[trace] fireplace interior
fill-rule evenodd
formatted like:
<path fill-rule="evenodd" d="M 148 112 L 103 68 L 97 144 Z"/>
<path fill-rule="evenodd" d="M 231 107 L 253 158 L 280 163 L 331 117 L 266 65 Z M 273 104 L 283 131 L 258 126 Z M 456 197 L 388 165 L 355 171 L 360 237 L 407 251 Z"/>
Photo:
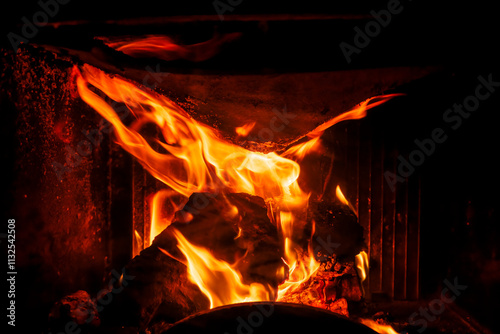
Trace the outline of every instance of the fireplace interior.
<path fill-rule="evenodd" d="M 331 9 L 318 1 L 306 4 L 223 2 L 161 4 L 146 2 L 137 7 L 74 1 L 63 6 L 29 41 L 15 46 L 5 37 L 1 49 L 0 105 L 6 169 L 3 220 L 16 219 L 16 328 L 45 333 L 159 333 L 317 331 L 327 327 L 340 332 L 371 333 L 499 333 L 495 310 L 500 297 L 499 218 L 499 164 L 497 159 L 500 74 L 495 46 L 493 11 L 485 4 L 463 5 L 398 2 L 401 9 L 377 34 L 372 33 L 366 46 L 356 45 L 357 31 L 376 21 L 373 12 L 389 8 L 395 1 L 342 3 Z M 251 163 L 263 158 L 276 169 L 300 166 L 300 174 L 286 185 L 289 193 L 265 197 L 276 192 L 271 173 L 251 174 L 263 166 Z M 192 164 L 201 144 L 205 161 L 232 161 L 222 147 L 231 147 L 236 162 L 207 167 L 203 185 L 199 164 L 189 170 L 167 156 L 183 147 L 183 142 L 192 145 L 175 157 Z M 8 32 L 23 33 L 23 15 L 40 11 L 39 3 L 15 5 L 5 22 Z M 204 262 L 215 284 L 196 283 L 191 267 L 197 256 Z M 223 293 L 233 283 L 218 265 L 242 281 L 233 291 L 246 291 L 250 298 L 230 299 Z M 248 171 L 254 192 L 230 183 Z M 310 274 L 302 283 L 284 288 L 301 269 Z M 339 46 L 345 41 L 358 49 L 347 58 Z M 150 49 L 132 44 L 155 35 Z M 161 104 L 168 106 L 169 117 L 153 111 Z M 291 264 L 290 259 L 303 257 L 303 269 Z M 206 259 L 194 245 L 208 250 Z M 194 145 L 191 138 L 211 140 Z M 136 149 L 140 143 L 151 150 Z"/>

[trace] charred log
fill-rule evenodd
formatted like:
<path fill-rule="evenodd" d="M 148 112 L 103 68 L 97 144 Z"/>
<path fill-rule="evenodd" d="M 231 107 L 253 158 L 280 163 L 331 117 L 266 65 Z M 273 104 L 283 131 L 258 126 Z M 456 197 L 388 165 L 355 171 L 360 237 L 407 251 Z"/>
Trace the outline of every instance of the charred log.
<path fill-rule="evenodd" d="M 258 197 L 245 194 L 219 194 L 195 193 L 190 198 L 184 208 L 176 213 L 173 223 L 157 236 L 151 246 L 144 250 L 126 266 L 125 272 L 135 277 L 123 291 L 115 296 L 115 300 L 102 314 L 103 322 L 145 328 L 152 320 L 172 323 L 196 312 L 210 308 L 208 298 L 188 279 L 186 266 L 176 259 L 183 260 L 184 256 L 178 249 L 174 231 L 178 231 L 191 243 L 211 251 L 215 258 L 231 263 L 237 263 L 236 267 L 242 274 L 244 283 L 260 282 L 276 290 L 280 282 L 275 273 L 284 265 L 281 259 L 282 251 L 276 227 L 269 220 L 264 200 Z"/>
<path fill-rule="evenodd" d="M 341 261 L 353 262 L 355 256 L 366 247 L 363 235 L 363 228 L 358 222 L 356 215 L 347 205 L 339 204 L 334 204 L 323 202 L 318 203 L 311 203 L 309 212 L 310 214 L 310 219 L 315 221 L 315 233 L 313 237 L 313 246 L 316 251 L 317 259 L 321 262 L 327 261 L 334 255 Z"/>

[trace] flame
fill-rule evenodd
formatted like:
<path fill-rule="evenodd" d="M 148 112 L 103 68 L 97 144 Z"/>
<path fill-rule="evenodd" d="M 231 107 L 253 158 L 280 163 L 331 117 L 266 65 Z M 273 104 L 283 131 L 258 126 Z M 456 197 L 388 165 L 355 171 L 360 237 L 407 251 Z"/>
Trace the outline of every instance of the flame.
<path fill-rule="evenodd" d="M 308 197 L 298 188 L 297 180 L 300 169 L 298 163 L 280 156 L 273 152 L 265 154 L 250 151 L 220 139 L 217 131 L 192 119 L 187 113 L 169 99 L 143 90 L 131 83 L 117 77 L 111 77 L 88 65 L 84 65 L 82 74 L 77 77 L 78 90 L 82 99 L 96 110 L 114 126 L 118 143 L 126 150 L 138 159 L 145 168 L 155 177 L 177 192 L 187 197 L 196 192 L 217 192 L 223 190 L 246 193 L 266 198 L 283 198 L 284 202 L 297 203 L 295 199 L 302 199 L 301 204 Z M 133 124 L 127 127 L 112 107 L 102 98 L 88 88 L 86 84 L 90 84 L 104 92 L 114 101 L 125 104 L 137 118 Z M 162 133 L 164 141 L 156 140 L 155 143 L 170 154 L 165 154 L 154 150 L 152 146 L 138 130 L 147 123 L 154 123 Z"/>
<path fill-rule="evenodd" d="M 207 250 L 201 247 L 196 246 L 187 241 L 179 231 L 174 229 L 173 232 L 178 242 L 178 247 L 187 259 L 188 272 L 190 281 L 196 284 L 200 289 L 210 300 L 210 308 L 236 303 L 255 301 L 269 301 L 274 299 L 272 289 L 259 283 L 246 284 L 242 283 L 242 276 L 233 266 L 224 261 L 218 260 Z"/>
<path fill-rule="evenodd" d="M 222 192 L 245 193 L 262 197 L 268 202 L 271 219 L 282 235 L 285 246 L 283 260 L 289 267 L 287 280 L 280 286 L 277 296 L 266 287 L 255 283 L 246 284 L 241 281 L 241 276 L 232 265 L 215 258 L 209 251 L 191 244 L 179 232 L 175 233 L 179 248 L 186 258 L 190 277 L 209 298 L 213 307 L 242 301 L 272 300 L 293 290 L 309 279 L 319 266 L 315 259 L 310 242 L 307 251 L 294 242 L 293 233 L 302 213 L 307 207 L 310 194 L 303 191 L 297 182 L 300 172 L 299 160 L 316 147 L 324 130 L 340 121 L 364 117 L 366 110 L 380 104 L 396 95 L 390 95 L 371 98 L 349 111 L 320 126 L 307 135 L 307 141 L 296 144 L 280 155 L 275 152 L 265 154 L 251 151 L 223 140 L 216 130 L 196 121 L 170 99 L 116 76 L 111 76 L 89 65 L 84 65 L 81 70 L 74 68 L 78 91 L 82 99 L 113 125 L 117 143 L 135 157 L 149 173 L 169 187 L 170 194 L 182 195 L 185 201 L 193 192 L 204 192 L 217 193 Z M 160 193 L 152 199 L 152 218 L 150 240 L 168 224 L 171 216 L 161 218 L 159 209 L 162 202 L 171 199 L 167 193 Z M 135 118 L 130 124 L 124 124 L 110 103 L 96 93 L 96 89 L 117 103 L 124 104 Z M 151 139 L 144 132 L 145 124 L 152 124 L 158 129 L 159 137 Z M 284 277 L 282 270 L 277 273 L 278 277 Z"/>
<path fill-rule="evenodd" d="M 364 288 L 363 283 L 366 279 L 368 274 L 369 266 L 368 256 L 366 252 L 365 251 L 361 251 L 360 253 L 356 255 L 355 260 L 355 262 L 356 270 L 360 279 L 360 283 L 363 296 L 365 296 L 365 292 Z"/>
<path fill-rule="evenodd" d="M 183 201 L 179 206 L 172 199 L 175 193 L 170 190 L 162 189 L 156 193 L 152 196 L 149 203 L 151 210 L 151 224 L 150 229 L 149 242 L 147 246 L 151 245 L 155 237 L 159 234 L 166 228 L 169 226 L 173 218 L 175 212 L 181 208 L 184 203 Z M 170 203 L 172 210 L 165 216 L 165 210 L 162 210 L 163 206 L 166 201 L 170 201 Z"/>
<path fill-rule="evenodd" d="M 133 257 L 134 257 L 140 253 L 144 248 L 144 242 L 142 237 L 137 230 L 134 230 L 134 236 L 133 253 Z"/>
<path fill-rule="evenodd" d="M 366 326 L 381 334 L 398 334 L 398 332 L 394 330 L 392 326 L 385 324 L 380 323 L 376 321 L 369 319 L 359 319 L 360 322 Z"/>
<path fill-rule="evenodd" d="M 362 283 L 366 280 L 369 267 L 368 255 L 365 251 L 361 251 L 355 258 L 355 263 L 358 273 L 358 275 Z"/>
<path fill-rule="evenodd" d="M 348 120 L 354 120 L 363 118 L 367 115 L 367 111 L 370 109 L 380 105 L 395 97 L 405 95 L 398 93 L 393 94 L 389 94 L 371 97 L 360 103 L 352 109 L 341 114 L 320 125 L 303 137 L 298 139 L 296 142 L 302 142 L 306 137 L 308 140 L 302 143 L 296 144 L 288 148 L 282 155 L 282 156 L 302 158 L 304 156 L 316 147 L 319 139 L 325 130 L 340 122 Z"/>
<path fill-rule="evenodd" d="M 286 156 L 294 156 L 297 160 L 301 160 L 310 152 L 314 150 L 319 142 L 319 137 L 315 137 L 302 144 L 296 145 L 295 145 L 288 149 L 283 155 Z"/>
<path fill-rule="evenodd" d="M 337 185 L 336 190 L 336 195 L 337 197 L 343 204 L 348 205 L 349 205 L 349 203 L 342 192 L 339 185 Z"/>
<path fill-rule="evenodd" d="M 254 127 L 256 123 L 257 122 L 250 122 L 240 127 L 236 127 L 235 130 L 238 136 L 242 137 L 246 137 Z"/>
<path fill-rule="evenodd" d="M 350 120 L 354 120 L 363 118 L 367 115 L 367 111 L 372 108 L 380 105 L 395 97 L 405 95 L 400 93 L 394 94 L 389 94 L 377 96 L 372 97 L 360 103 L 356 106 L 350 110 L 341 114 L 326 122 L 319 126 L 306 135 L 310 138 L 315 138 L 321 136 L 325 130 L 338 123 L 342 121 Z"/>
<path fill-rule="evenodd" d="M 354 207 L 346 198 L 343 193 L 339 185 L 337 185 L 336 190 L 336 196 L 340 201 L 342 203 L 345 205 L 347 205 L 352 212 L 357 216 L 358 216 L 357 210 Z"/>
<path fill-rule="evenodd" d="M 123 37 L 97 37 L 101 40 L 108 46 L 116 50 L 124 53 L 132 57 L 140 58 L 141 57 L 149 57 L 161 59 L 166 61 L 170 61 L 180 59 L 184 59 L 195 62 L 199 62 L 207 60 L 218 54 L 222 45 L 239 38 L 241 33 L 217 34 L 209 40 L 200 43 L 189 45 L 182 45 L 177 43 L 170 37 L 163 35 L 129 36 Z"/>
<path fill-rule="evenodd" d="M 282 258 L 283 262 L 288 266 L 288 279 L 282 284 L 279 287 L 277 300 L 281 300 L 288 292 L 292 292 L 298 288 L 312 276 L 316 272 L 320 265 L 320 263 L 315 260 L 315 258 L 311 242 L 309 244 L 307 256 L 302 256 L 300 248 L 293 241 L 294 220 L 295 218 L 292 212 L 280 212 L 280 223 L 282 234 L 284 238 L 284 258 Z M 314 223 L 311 235 L 314 235 Z"/>

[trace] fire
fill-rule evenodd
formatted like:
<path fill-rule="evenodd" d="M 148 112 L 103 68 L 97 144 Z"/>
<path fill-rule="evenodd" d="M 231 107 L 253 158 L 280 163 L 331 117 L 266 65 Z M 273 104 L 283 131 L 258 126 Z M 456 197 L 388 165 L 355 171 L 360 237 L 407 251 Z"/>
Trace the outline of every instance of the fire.
<path fill-rule="evenodd" d="M 235 128 L 235 132 L 236 132 L 238 136 L 242 137 L 246 137 L 254 127 L 256 123 L 257 122 L 251 122 L 239 127 Z"/>
<path fill-rule="evenodd" d="M 359 319 L 360 322 L 366 326 L 369 327 L 378 333 L 383 334 L 398 334 L 398 332 L 393 329 L 392 326 L 385 324 L 380 323 L 376 321 L 369 319 Z"/>
<path fill-rule="evenodd" d="M 173 200 L 175 193 L 170 190 L 162 189 L 153 195 L 150 200 L 149 203 L 151 210 L 151 224 L 150 228 L 149 241 L 146 246 L 147 247 L 151 245 L 155 237 L 159 234 L 166 228 L 170 225 L 172 219 L 176 211 L 178 210 L 185 204 L 184 201 L 178 204 Z M 172 209 L 165 214 L 165 210 L 162 210 L 165 202 L 168 201 Z"/>
<path fill-rule="evenodd" d="M 134 257 L 140 253 L 144 248 L 143 238 L 136 229 L 135 231 L 134 229 L 134 236 L 133 253 L 133 257 Z"/>
<path fill-rule="evenodd" d="M 342 203 L 345 205 L 347 205 L 352 212 L 357 216 L 357 211 L 353 206 L 346 198 L 341 190 L 340 186 L 338 185 L 337 184 L 336 191 L 336 196 L 340 201 Z"/>
<path fill-rule="evenodd" d="M 361 282 L 363 282 L 366 280 L 369 267 L 368 255 L 365 251 L 361 251 L 355 258 L 355 264 L 358 272 L 358 276 L 360 277 Z"/>
<path fill-rule="evenodd" d="M 278 293 L 278 300 L 284 297 L 287 292 L 296 290 L 301 284 L 305 282 L 316 272 L 320 265 L 315 259 L 314 253 L 310 244 L 308 249 L 308 253 L 305 257 L 301 252 L 300 248 L 295 245 L 292 238 L 294 222 L 294 215 L 290 212 L 280 212 L 280 224 L 285 243 L 283 260 L 289 269 L 288 279 L 284 283 L 280 285 Z M 311 235 L 314 235 L 314 226 Z"/>
<path fill-rule="evenodd" d="M 348 205 L 349 205 L 349 203 L 342 192 L 339 185 L 337 185 L 336 190 L 336 195 L 337 197 L 343 204 Z"/>
<path fill-rule="evenodd" d="M 78 91 L 82 99 L 113 125 L 118 144 L 135 157 L 149 173 L 170 188 L 158 194 L 152 200 L 152 223 L 149 237 L 150 241 L 168 225 L 174 212 L 161 217 L 159 207 L 174 194 L 186 198 L 195 192 L 222 192 L 245 193 L 262 197 L 269 203 L 269 210 L 272 221 L 283 237 L 285 247 L 283 260 L 289 268 L 287 280 L 279 288 L 278 294 L 271 293 L 269 288 L 256 283 L 245 284 L 241 280 L 241 275 L 233 266 L 216 258 L 207 250 L 192 244 L 179 232 L 175 233 L 179 248 L 186 257 L 190 280 L 196 283 L 210 300 L 212 307 L 244 301 L 274 300 L 293 290 L 309 279 L 319 266 L 309 244 L 309 249 L 305 250 L 293 241 L 293 232 L 300 218 L 298 214 L 306 209 L 310 195 L 302 190 L 298 183 L 300 171 L 299 161 L 319 144 L 319 138 L 325 129 L 341 121 L 364 117 L 367 110 L 392 98 L 394 94 L 369 99 L 347 112 L 320 126 L 307 135 L 308 139 L 291 147 L 281 155 L 274 152 L 265 154 L 251 151 L 223 140 L 216 130 L 196 121 L 170 99 L 116 76 L 110 76 L 92 66 L 84 65 L 81 71 L 75 68 Z M 105 99 L 95 93 L 96 88 L 110 99 L 123 104 L 131 111 L 135 118 L 131 124 L 124 124 L 115 110 Z M 142 131 L 146 124 L 154 124 L 161 135 L 159 139 L 148 138 Z"/>
<path fill-rule="evenodd" d="M 363 295 L 364 297 L 365 293 L 363 283 L 366 279 L 368 275 L 369 265 L 368 256 L 366 252 L 365 251 L 361 251 L 355 258 L 355 262 L 356 270 L 360 279 L 361 287 Z"/>
<path fill-rule="evenodd" d="M 104 42 L 110 47 L 131 56 L 146 57 L 151 55 L 156 56 L 161 56 L 158 58 L 166 58 L 166 60 L 172 60 L 178 58 L 183 58 L 187 51 L 185 47 L 178 45 L 169 37 L 160 35 L 150 35 L 139 38 L 132 38 L 121 40 Z"/>
<path fill-rule="evenodd" d="M 195 192 L 218 192 L 224 190 L 232 192 L 241 192 L 259 196 L 263 198 L 282 198 L 283 203 L 292 203 L 299 199 L 307 200 L 307 195 L 300 190 L 297 183 L 300 168 L 297 162 L 280 156 L 273 152 L 265 154 L 250 151 L 221 139 L 217 131 L 192 119 L 187 113 L 169 99 L 141 89 L 137 86 L 123 79 L 108 76 L 101 71 L 85 64 L 82 75 L 77 78 L 78 91 L 82 99 L 96 110 L 114 126 L 118 143 L 126 150 L 138 159 L 144 167 L 155 177 L 180 194 L 188 197 Z M 116 102 L 125 104 L 137 118 L 129 127 L 125 125 L 112 107 L 103 99 L 88 88 L 87 83 L 92 85 L 105 93 Z M 169 154 L 157 152 L 139 130 L 147 123 L 155 124 L 162 133 L 164 141 L 160 140 L 154 142 Z"/>
<path fill-rule="evenodd" d="M 178 242 L 178 247 L 182 252 L 187 260 L 189 278 L 193 283 L 197 284 L 200 289 L 210 300 L 210 308 L 231 304 L 243 302 L 258 301 L 266 301 L 273 300 L 272 289 L 256 282 L 248 285 L 242 283 L 242 275 L 237 271 L 228 263 L 214 258 L 210 252 L 205 249 L 189 243 L 179 231 L 174 230 L 174 234 Z"/>
<path fill-rule="evenodd" d="M 195 62 L 200 62 L 209 59 L 218 54 L 221 46 L 239 38 L 241 33 L 218 34 L 211 39 L 200 43 L 189 45 L 182 45 L 177 43 L 170 37 L 163 35 L 132 36 L 119 38 L 99 37 L 106 45 L 116 50 L 124 53 L 132 57 L 149 57 L 161 59 L 166 61 L 170 61 L 180 59 L 184 59 Z"/>

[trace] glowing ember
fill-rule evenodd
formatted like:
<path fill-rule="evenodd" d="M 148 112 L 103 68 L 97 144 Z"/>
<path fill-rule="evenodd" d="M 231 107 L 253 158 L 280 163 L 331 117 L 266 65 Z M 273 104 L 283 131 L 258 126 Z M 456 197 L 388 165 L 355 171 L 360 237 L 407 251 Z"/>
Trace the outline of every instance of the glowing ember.
<path fill-rule="evenodd" d="M 235 132 L 241 137 L 246 137 L 254 127 L 256 123 L 257 122 L 250 122 L 252 123 L 248 123 L 240 127 L 235 128 Z"/>
<path fill-rule="evenodd" d="M 297 181 L 300 173 L 299 161 L 318 146 L 320 136 L 329 127 L 343 120 L 363 118 L 367 110 L 384 102 L 397 95 L 389 95 L 371 98 L 345 113 L 338 116 L 315 129 L 307 135 L 309 139 L 291 147 L 281 155 L 274 152 L 266 154 L 253 152 L 223 140 L 216 130 L 194 120 L 182 109 L 167 97 L 142 89 L 137 85 L 118 77 L 110 76 L 91 66 L 84 65 L 81 72 L 75 67 L 78 91 L 82 99 L 97 111 L 114 126 L 117 142 L 138 160 L 147 171 L 170 188 L 156 195 L 152 201 L 152 219 L 150 241 L 169 223 L 174 211 L 165 216 L 160 215 L 161 204 L 173 195 L 188 197 L 195 192 L 217 193 L 222 192 L 245 193 L 262 197 L 269 203 L 269 217 L 284 238 L 284 261 L 289 268 L 288 279 L 279 287 L 278 296 L 271 293 L 270 288 L 256 283 L 243 283 L 239 272 L 230 264 L 215 258 L 208 250 L 193 245 L 179 232 L 175 233 L 179 248 L 186 258 L 190 278 L 210 300 L 212 307 L 245 301 L 262 301 L 279 299 L 308 280 L 319 267 L 310 246 L 305 250 L 294 241 L 293 234 L 297 226 L 304 225 L 300 218 L 307 207 L 309 194 L 302 191 Z M 133 123 L 125 125 L 110 104 L 88 87 L 90 84 L 118 103 L 125 104 L 135 117 Z M 154 124 L 161 134 L 161 139 L 149 139 L 143 132 L 146 124 Z M 281 269 L 276 275 L 285 276 Z M 152 147 L 161 147 L 157 151 Z"/>

